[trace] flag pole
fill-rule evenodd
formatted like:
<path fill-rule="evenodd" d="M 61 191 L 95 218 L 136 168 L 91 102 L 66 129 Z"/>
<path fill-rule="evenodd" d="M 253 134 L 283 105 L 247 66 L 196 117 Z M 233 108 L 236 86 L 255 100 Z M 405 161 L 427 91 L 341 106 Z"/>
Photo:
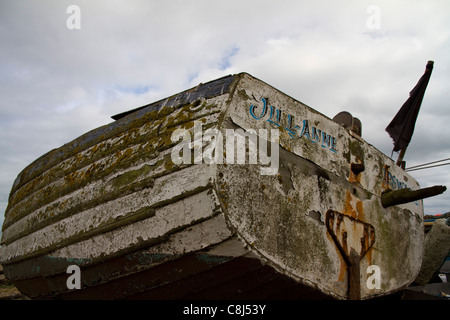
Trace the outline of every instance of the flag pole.
<path fill-rule="evenodd" d="M 396 164 L 402 168 L 405 169 L 406 164 L 405 161 L 403 161 L 404 156 L 406 152 L 407 146 L 406 146 L 402 148 L 399 154 Z"/>

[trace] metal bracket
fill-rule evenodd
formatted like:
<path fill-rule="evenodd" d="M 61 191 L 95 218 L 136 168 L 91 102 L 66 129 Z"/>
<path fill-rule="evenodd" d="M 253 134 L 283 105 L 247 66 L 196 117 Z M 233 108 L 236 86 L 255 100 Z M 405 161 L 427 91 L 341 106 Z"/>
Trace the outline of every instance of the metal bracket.
<path fill-rule="evenodd" d="M 332 237 L 347 266 L 348 274 L 348 297 L 352 300 L 358 300 L 361 298 L 360 287 L 360 262 L 375 242 L 375 228 L 369 224 L 352 217 L 333 210 L 329 210 L 326 214 L 326 224 L 327 230 Z"/>

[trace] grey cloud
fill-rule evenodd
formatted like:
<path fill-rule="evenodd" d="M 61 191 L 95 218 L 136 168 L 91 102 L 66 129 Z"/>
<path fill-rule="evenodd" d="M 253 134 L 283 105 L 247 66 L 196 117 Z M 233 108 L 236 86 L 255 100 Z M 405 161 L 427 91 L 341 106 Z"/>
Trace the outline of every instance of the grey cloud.
<path fill-rule="evenodd" d="M 450 44 L 448 13 L 449 6 L 446 1 L 377 1 L 381 16 L 381 28 L 372 30 L 367 27 L 368 9 L 373 1 L 316 1 L 308 3 L 297 1 L 137 1 L 76 1 L 81 10 L 81 30 L 69 30 L 66 26 L 66 9 L 73 1 L 44 1 L 2 0 L 0 6 L 0 116 L 1 157 L 0 200 L 5 201 L 15 176 L 29 163 L 44 153 L 73 139 L 85 132 L 111 121 L 111 115 L 155 101 L 195 85 L 231 73 L 246 71 L 330 117 L 343 110 L 349 111 L 362 120 L 364 138 L 389 156 L 393 143 L 384 129 L 407 98 L 408 94 L 423 73 L 427 60 L 435 60 L 435 66 L 413 139 L 406 156 L 407 163 L 412 165 L 443 158 L 450 154 L 450 146 L 445 133 L 450 115 L 448 85 L 450 76 L 448 55 Z M 421 184 L 448 183 L 448 166 L 427 174 L 417 173 Z M 450 210 L 446 205 L 450 196 L 445 194 L 425 202 L 425 209 L 437 214 Z"/>

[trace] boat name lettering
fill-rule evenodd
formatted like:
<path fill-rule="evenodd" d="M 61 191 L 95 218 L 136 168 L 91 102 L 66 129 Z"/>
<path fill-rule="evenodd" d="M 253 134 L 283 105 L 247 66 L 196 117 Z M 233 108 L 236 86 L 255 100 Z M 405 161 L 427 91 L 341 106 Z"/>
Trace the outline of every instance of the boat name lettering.
<path fill-rule="evenodd" d="M 386 167 L 383 169 L 383 173 L 384 181 L 391 189 L 396 190 L 402 189 L 404 188 L 408 188 L 408 186 L 403 182 L 399 181 L 397 177 L 390 172 L 388 167 Z"/>
<path fill-rule="evenodd" d="M 261 120 L 267 118 L 266 121 L 278 127 L 281 127 L 286 130 L 291 138 L 294 139 L 306 138 L 309 142 L 315 143 L 333 152 L 337 152 L 337 142 L 336 138 L 313 126 L 311 126 L 309 120 L 306 119 L 296 124 L 293 115 L 287 114 L 284 118 L 285 124 L 282 124 L 282 111 L 271 105 L 269 107 L 266 98 L 261 98 L 263 104 L 262 108 L 254 105 L 250 105 L 249 112 L 252 117 L 257 120 Z"/>

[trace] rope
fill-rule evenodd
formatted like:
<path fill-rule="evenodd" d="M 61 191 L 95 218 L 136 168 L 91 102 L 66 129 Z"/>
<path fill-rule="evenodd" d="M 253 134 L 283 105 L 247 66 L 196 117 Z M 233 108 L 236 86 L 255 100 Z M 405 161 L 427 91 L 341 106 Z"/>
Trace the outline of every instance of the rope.
<path fill-rule="evenodd" d="M 426 163 L 424 164 L 413 166 L 406 169 L 405 171 L 412 171 L 426 169 L 437 167 L 441 166 L 450 165 L 450 161 L 449 163 L 438 164 L 436 165 L 432 165 L 430 164 L 435 164 L 441 162 L 450 160 L 450 158 L 445 159 L 441 160 Z"/>

